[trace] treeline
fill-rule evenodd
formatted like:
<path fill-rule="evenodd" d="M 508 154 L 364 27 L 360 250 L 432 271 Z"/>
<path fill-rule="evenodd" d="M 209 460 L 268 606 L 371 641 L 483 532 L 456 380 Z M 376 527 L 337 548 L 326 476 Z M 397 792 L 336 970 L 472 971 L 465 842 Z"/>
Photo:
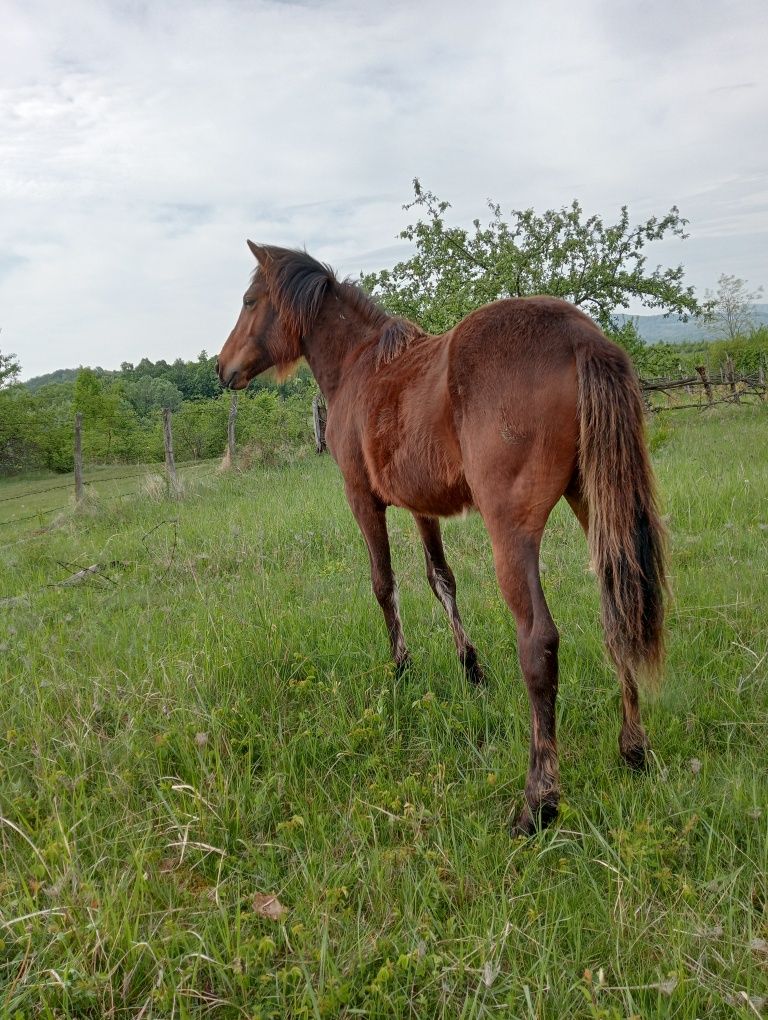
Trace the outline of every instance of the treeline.
<path fill-rule="evenodd" d="M 62 472 L 73 470 L 73 418 L 78 411 L 83 414 L 83 454 L 87 463 L 148 463 L 164 459 L 161 412 L 165 406 L 174 411 L 173 429 L 176 458 L 181 461 L 221 456 L 225 446 L 231 394 L 222 392 L 215 373 L 213 360 L 203 352 L 195 361 L 154 362 L 144 359 L 136 366 L 125 362 L 118 371 L 85 368 L 61 371 L 23 384 L 15 383 L 0 390 L 0 473 L 39 468 Z M 249 456 L 258 459 L 283 459 L 291 448 L 311 444 L 311 400 L 315 384 L 305 367 L 291 379 L 278 384 L 268 378 L 256 380 L 246 392 L 239 394 L 236 434 L 238 445 L 249 449 Z"/>

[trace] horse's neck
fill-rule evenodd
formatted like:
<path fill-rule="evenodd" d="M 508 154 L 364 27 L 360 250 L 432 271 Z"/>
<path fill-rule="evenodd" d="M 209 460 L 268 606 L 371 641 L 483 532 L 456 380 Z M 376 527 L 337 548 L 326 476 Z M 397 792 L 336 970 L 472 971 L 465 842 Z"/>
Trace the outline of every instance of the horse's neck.
<path fill-rule="evenodd" d="M 341 382 L 344 362 L 351 350 L 370 338 L 375 329 L 361 314 L 335 295 L 331 295 L 324 303 L 309 335 L 302 339 L 303 353 L 326 400 L 331 402 Z"/>

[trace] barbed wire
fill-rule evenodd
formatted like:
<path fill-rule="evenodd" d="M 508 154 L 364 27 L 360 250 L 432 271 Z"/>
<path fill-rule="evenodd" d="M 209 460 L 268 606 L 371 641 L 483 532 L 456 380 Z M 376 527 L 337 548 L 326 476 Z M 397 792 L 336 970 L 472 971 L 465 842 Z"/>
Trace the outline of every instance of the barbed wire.
<path fill-rule="evenodd" d="M 4 521 L 0 521 L 0 527 L 2 527 L 14 523 L 18 523 L 36 518 L 46 514 L 53 513 L 59 510 L 65 510 L 69 508 L 69 504 L 64 506 L 41 510 L 29 515 L 10 518 Z"/>
<path fill-rule="evenodd" d="M 29 515 L 13 517 L 0 522 L 0 528 L 13 523 L 21 523 L 58 511 L 70 509 L 70 504 L 58 507 L 41 509 Z M 147 476 L 152 471 L 144 471 L 128 475 L 112 476 L 107 479 L 94 479 L 84 482 L 85 486 L 108 481 L 114 481 Z M 212 466 L 217 460 L 211 460 L 187 462 L 175 465 L 178 470 L 203 466 Z M 37 490 L 32 493 L 26 493 L 5 499 L 28 497 L 62 488 L 71 488 L 71 482 L 64 485 L 51 487 L 43 490 Z M 140 489 L 132 489 L 109 498 L 104 502 L 112 502 L 138 493 Z"/>
<path fill-rule="evenodd" d="M 21 493 L 12 496 L 0 497 L 0 502 L 4 502 L 32 497 L 49 492 L 72 487 L 72 480 L 58 485 Z M 84 480 L 84 485 L 91 485 L 145 476 L 151 472 L 154 464 L 143 471 L 103 478 L 101 477 Z M 192 461 L 177 463 L 176 466 L 178 470 L 208 465 L 214 462 L 215 458 L 213 459 Z M 157 462 L 158 470 L 164 467 L 163 462 Z"/>

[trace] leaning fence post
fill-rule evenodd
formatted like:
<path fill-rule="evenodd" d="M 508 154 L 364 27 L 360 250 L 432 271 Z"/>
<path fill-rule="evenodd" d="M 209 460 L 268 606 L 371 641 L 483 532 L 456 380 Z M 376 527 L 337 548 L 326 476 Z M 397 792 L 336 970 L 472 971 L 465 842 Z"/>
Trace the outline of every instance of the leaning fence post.
<path fill-rule="evenodd" d="M 84 494 L 82 451 L 82 412 L 77 412 L 75 416 L 74 435 L 74 464 L 75 498 L 76 504 L 80 504 L 83 498 Z"/>
<path fill-rule="evenodd" d="M 319 455 L 327 449 L 325 438 L 325 432 L 327 416 L 327 408 L 324 399 L 320 393 L 316 393 L 312 401 L 314 430 L 316 451 Z"/>
<path fill-rule="evenodd" d="M 163 415 L 165 459 L 167 488 L 169 495 L 177 496 L 179 493 L 179 485 L 174 458 L 173 447 L 171 421 L 171 410 L 168 408 L 163 408 Z"/>
<path fill-rule="evenodd" d="M 707 370 L 705 365 L 695 366 L 695 370 L 701 378 L 704 388 L 708 403 L 713 404 L 713 394 Z"/>

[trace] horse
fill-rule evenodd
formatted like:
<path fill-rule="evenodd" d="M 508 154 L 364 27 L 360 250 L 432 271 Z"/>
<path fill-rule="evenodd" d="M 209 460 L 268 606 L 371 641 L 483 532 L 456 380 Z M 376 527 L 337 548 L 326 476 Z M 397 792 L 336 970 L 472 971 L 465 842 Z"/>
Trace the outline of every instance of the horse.
<path fill-rule="evenodd" d="M 390 315 L 350 280 L 342 280 L 306 252 L 247 242 L 257 262 L 236 323 L 218 356 L 217 369 L 222 386 L 238 390 L 269 368 L 285 374 L 304 357 L 327 403 L 326 444 L 342 473 L 347 500 L 368 547 L 373 591 L 384 615 L 397 675 L 410 665 L 392 568 L 385 512 L 392 505 L 410 510 L 422 541 L 428 582 L 447 613 L 461 665 L 470 683 L 482 683 L 483 672 L 458 610 L 455 579 L 443 549 L 439 518 L 476 510 L 490 535 L 497 582 L 516 623 L 518 656 L 530 702 L 530 747 L 523 806 L 510 831 L 527 836 L 551 823 L 557 814 L 560 790 L 556 727 L 559 635 L 546 602 L 540 580 L 539 551 L 544 527 L 555 504 L 564 496 L 584 530 L 601 593 L 601 618 L 607 650 L 617 670 L 622 693 L 621 758 L 634 770 L 646 769 L 649 745 L 640 714 L 637 682 L 659 678 L 664 658 L 664 610 L 666 594 L 666 545 L 644 433 L 644 411 L 638 379 L 627 354 L 574 305 L 548 296 L 502 299 L 478 308 L 443 335 L 430 335 L 406 319 Z"/>

